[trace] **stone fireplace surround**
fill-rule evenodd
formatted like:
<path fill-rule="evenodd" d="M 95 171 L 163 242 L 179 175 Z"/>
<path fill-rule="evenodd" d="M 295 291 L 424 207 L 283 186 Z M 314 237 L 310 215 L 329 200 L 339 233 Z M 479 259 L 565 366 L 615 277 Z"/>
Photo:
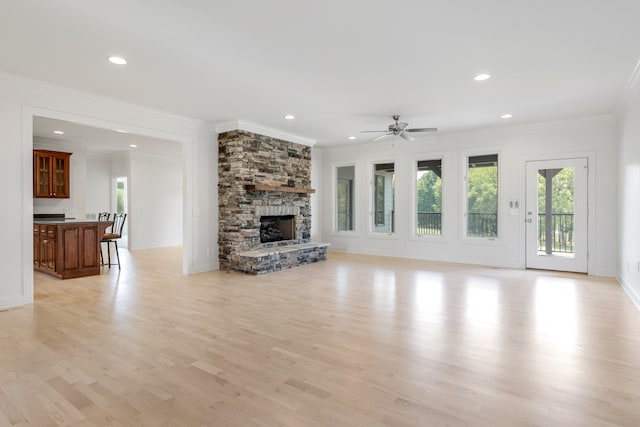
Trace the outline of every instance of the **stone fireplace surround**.
<path fill-rule="evenodd" d="M 219 174 L 219 254 L 220 268 L 255 274 L 260 274 L 280 270 L 326 259 L 327 244 L 310 242 L 311 218 L 310 199 L 311 147 L 241 130 L 235 130 L 219 134 L 218 166 Z M 282 216 L 293 215 L 295 223 L 295 235 L 293 239 L 264 243 L 260 243 L 260 216 Z M 247 189 L 246 186 L 257 185 L 268 189 Z"/>

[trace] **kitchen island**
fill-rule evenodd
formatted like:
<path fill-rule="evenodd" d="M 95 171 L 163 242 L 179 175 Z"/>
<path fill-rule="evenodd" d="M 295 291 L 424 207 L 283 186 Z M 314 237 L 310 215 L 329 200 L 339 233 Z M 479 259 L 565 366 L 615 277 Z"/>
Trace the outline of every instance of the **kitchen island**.
<path fill-rule="evenodd" d="M 34 219 L 34 270 L 39 271 L 63 279 L 81 277 L 100 274 L 100 241 L 106 229 L 112 225 L 110 221 L 53 219 Z"/>

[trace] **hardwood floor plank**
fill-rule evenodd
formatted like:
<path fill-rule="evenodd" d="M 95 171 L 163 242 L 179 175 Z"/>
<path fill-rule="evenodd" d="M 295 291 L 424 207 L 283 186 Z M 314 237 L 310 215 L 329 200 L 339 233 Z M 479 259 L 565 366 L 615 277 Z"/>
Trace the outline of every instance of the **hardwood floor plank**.
<path fill-rule="evenodd" d="M 122 271 L 103 269 L 102 275 L 62 281 L 35 273 L 35 305 L 0 312 L 0 425 L 147 426 L 441 426 L 640 426 L 640 314 L 614 280 L 569 273 L 501 269 L 330 252 L 328 261 L 257 277 L 219 271 L 187 276 L 180 274 L 180 248 L 131 252 L 121 250 Z"/>

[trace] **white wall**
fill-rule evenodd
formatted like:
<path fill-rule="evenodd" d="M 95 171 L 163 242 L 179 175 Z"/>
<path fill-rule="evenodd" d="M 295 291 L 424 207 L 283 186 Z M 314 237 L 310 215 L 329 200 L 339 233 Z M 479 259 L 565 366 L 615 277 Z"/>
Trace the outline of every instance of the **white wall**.
<path fill-rule="evenodd" d="M 616 197 L 617 143 L 616 122 L 613 116 L 596 117 L 445 135 L 437 135 L 410 143 L 400 140 L 323 149 L 323 240 L 331 243 L 334 250 L 518 268 L 525 268 L 524 186 L 526 161 L 589 156 L 590 165 L 589 184 L 590 228 L 588 273 L 614 277 L 616 269 Z M 499 152 L 500 172 L 499 239 L 494 241 L 463 238 L 462 224 L 464 157 L 471 154 L 491 154 Z M 414 237 L 411 226 L 413 222 L 414 166 L 416 160 L 443 158 L 443 237 Z M 396 166 L 396 234 L 371 233 L 372 189 L 372 163 L 394 161 Z M 334 225 L 335 166 L 356 163 L 355 196 L 355 232 L 335 232 Z M 522 208 L 517 216 L 509 216 L 509 201 L 518 201 Z"/>
<path fill-rule="evenodd" d="M 124 176 L 128 178 L 128 215 L 125 225 L 127 230 L 132 230 L 128 235 L 129 250 L 144 249 L 182 245 L 183 239 L 183 163 L 181 158 L 153 155 L 131 151 L 105 155 L 89 155 L 87 166 L 87 212 L 91 215 L 104 211 L 111 212 L 115 211 L 113 204 L 114 191 L 113 187 L 116 178 Z"/>
<path fill-rule="evenodd" d="M 88 218 L 95 218 L 95 215 L 100 212 L 107 212 L 111 211 L 110 205 L 111 191 L 111 183 L 110 160 L 109 156 L 102 154 L 96 154 L 88 153 L 86 160 L 86 186 L 87 190 L 86 199 L 86 214 Z"/>
<path fill-rule="evenodd" d="M 323 164 L 322 149 L 313 147 L 311 149 L 311 187 L 315 189 L 315 193 L 311 194 L 310 200 L 311 212 L 311 240 L 319 242 L 323 239 L 321 237 L 322 223 L 322 217 L 321 196 L 323 192 L 322 186 L 323 182 L 322 176 L 323 170 Z"/>
<path fill-rule="evenodd" d="M 182 202 L 183 198 L 182 163 L 180 159 L 135 153 L 131 153 L 130 158 L 129 201 L 129 214 L 127 220 L 129 224 L 129 241 L 130 249 L 142 249 L 182 245 Z"/>
<path fill-rule="evenodd" d="M 636 90 L 630 97 L 625 111 L 621 113 L 620 122 L 619 169 L 619 251 L 618 278 L 628 295 L 640 309 L 640 91 Z"/>
<path fill-rule="evenodd" d="M 216 255 L 217 215 L 212 213 L 217 202 L 217 185 L 214 177 L 217 173 L 217 149 L 215 133 L 201 122 L 92 95 L 0 73 L 0 127 L 3 131 L 3 166 L 0 170 L 0 181 L 7 183 L 4 198 L 11 209 L 0 209 L 0 222 L 11 225 L 4 228 L 3 236 L 5 243 L 0 250 L 0 270 L 3 276 L 0 282 L 0 309 L 33 302 L 33 253 L 32 224 L 33 218 L 32 177 L 33 115 L 48 117 L 108 129 L 123 127 L 137 134 L 180 142 L 183 146 L 184 184 L 183 217 L 184 221 L 183 272 L 190 273 L 219 268 Z"/>

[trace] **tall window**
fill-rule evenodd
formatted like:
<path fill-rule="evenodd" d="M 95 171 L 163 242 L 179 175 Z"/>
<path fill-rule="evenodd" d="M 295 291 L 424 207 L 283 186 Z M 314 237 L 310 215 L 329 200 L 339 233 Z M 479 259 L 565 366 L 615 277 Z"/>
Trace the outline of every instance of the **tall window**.
<path fill-rule="evenodd" d="M 336 199 L 336 228 L 340 231 L 353 231 L 354 229 L 353 219 L 354 215 L 354 206 L 353 199 L 355 167 L 353 166 L 336 167 L 337 174 Z"/>
<path fill-rule="evenodd" d="M 498 154 L 487 155 L 473 156 L 468 157 L 467 184 L 467 228 L 466 233 L 468 237 L 474 237 L 493 238 L 497 237 L 498 225 Z"/>
<path fill-rule="evenodd" d="M 373 173 L 373 227 L 372 231 L 377 232 L 394 232 L 395 228 L 394 207 L 394 181 L 395 177 L 394 168 L 394 163 L 381 163 L 379 164 L 374 164 Z"/>
<path fill-rule="evenodd" d="M 441 235 L 442 225 L 442 159 L 435 160 L 423 160 L 417 161 L 416 188 L 416 234 L 421 235 Z"/>

